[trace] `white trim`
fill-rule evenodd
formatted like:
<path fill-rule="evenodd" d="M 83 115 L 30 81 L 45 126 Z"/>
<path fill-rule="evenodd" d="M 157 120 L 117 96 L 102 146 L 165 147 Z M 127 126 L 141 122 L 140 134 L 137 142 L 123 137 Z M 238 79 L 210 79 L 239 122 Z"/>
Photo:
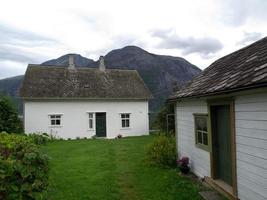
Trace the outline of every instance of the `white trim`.
<path fill-rule="evenodd" d="M 96 112 L 87 112 L 88 116 L 88 131 L 94 131 L 96 126 L 96 119 L 95 115 L 96 117 Z M 91 129 L 90 126 L 90 118 L 91 120 L 92 118 L 92 123 L 93 127 Z M 89 117 L 89 114 L 92 114 L 94 116 L 91 118 Z"/>
<path fill-rule="evenodd" d="M 62 113 L 48 113 L 48 116 L 54 115 L 58 115 L 62 116 L 64 114 Z"/>
<path fill-rule="evenodd" d="M 120 115 L 120 130 L 124 130 L 131 129 L 131 116 L 130 118 L 131 114 L 132 113 L 123 112 L 125 113 L 119 113 Z M 122 126 L 122 120 L 129 120 L 129 126 L 123 127 Z M 122 114 L 123 116 L 124 114 L 128 114 L 130 116 L 127 118 L 122 118 Z"/>
<path fill-rule="evenodd" d="M 63 117 L 62 118 L 63 114 L 48 114 L 49 126 L 49 128 L 61 128 L 63 126 L 62 123 L 63 119 L 62 121 Z M 60 124 L 58 125 L 56 124 L 52 125 L 52 120 L 56 120 L 60 120 Z M 59 119 L 58 118 L 52 119 L 50 118 L 53 116 L 60 116 Z"/>

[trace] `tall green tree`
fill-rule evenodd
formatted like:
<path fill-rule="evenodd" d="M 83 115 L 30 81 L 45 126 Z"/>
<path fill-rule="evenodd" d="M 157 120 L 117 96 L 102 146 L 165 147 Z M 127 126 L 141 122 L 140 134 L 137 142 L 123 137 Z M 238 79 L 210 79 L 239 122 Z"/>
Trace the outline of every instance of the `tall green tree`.
<path fill-rule="evenodd" d="M 22 123 L 20 119 L 18 118 L 18 114 L 17 109 L 11 98 L 7 96 L 0 96 L 0 132 L 4 131 L 8 133 L 21 133 L 23 132 Z"/>
<path fill-rule="evenodd" d="M 165 104 L 161 109 L 157 115 L 155 121 L 153 123 L 153 127 L 159 129 L 164 132 L 173 133 L 174 135 L 175 131 L 175 124 L 174 109 L 174 105 L 172 104 Z M 168 119 L 168 124 L 167 121 L 167 117 Z"/>

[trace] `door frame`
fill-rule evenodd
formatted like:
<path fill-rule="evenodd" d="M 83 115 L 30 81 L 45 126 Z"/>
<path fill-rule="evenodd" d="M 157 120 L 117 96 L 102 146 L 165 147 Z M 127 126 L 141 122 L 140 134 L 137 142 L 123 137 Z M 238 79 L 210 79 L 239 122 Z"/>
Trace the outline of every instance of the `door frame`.
<path fill-rule="evenodd" d="M 215 174 L 215 164 L 213 151 L 212 136 L 213 138 L 211 122 L 212 124 L 211 113 L 211 106 L 228 105 L 230 109 L 230 129 L 231 149 L 231 155 L 232 167 L 231 165 L 232 173 L 232 185 L 231 187 L 232 193 L 236 198 L 237 196 L 237 183 L 236 164 L 236 142 L 235 123 L 235 116 L 234 99 L 232 98 L 226 98 L 222 99 L 215 99 L 207 100 L 208 108 L 208 126 L 211 144 L 210 145 L 210 158 L 211 176 L 212 180 L 216 181 Z M 224 189 L 226 188 L 221 188 Z"/>

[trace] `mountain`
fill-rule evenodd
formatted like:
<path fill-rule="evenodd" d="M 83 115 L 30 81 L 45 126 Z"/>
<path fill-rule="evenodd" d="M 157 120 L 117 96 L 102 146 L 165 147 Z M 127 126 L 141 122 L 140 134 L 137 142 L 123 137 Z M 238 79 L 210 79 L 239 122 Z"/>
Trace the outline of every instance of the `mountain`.
<path fill-rule="evenodd" d="M 174 87 L 181 85 L 188 81 L 201 72 L 201 70 L 184 59 L 180 57 L 169 56 L 152 54 L 136 46 L 126 46 L 124 48 L 113 50 L 104 56 L 106 67 L 114 69 L 132 69 L 137 70 L 152 93 L 155 99 L 150 100 L 150 111 L 156 112 L 164 103 L 166 99 L 172 91 Z M 16 97 L 18 89 L 23 78 L 23 75 L 11 78 L 0 80 L 0 91 Z M 91 67 L 95 68 L 98 67 L 98 61 L 94 61 L 77 54 L 74 54 L 74 61 L 76 66 L 83 67 Z M 67 66 L 68 62 L 68 54 L 41 64 L 45 66 L 48 65 Z"/>
<path fill-rule="evenodd" d="M 64 55 L 56 59 L 49 60 L 41 64 L 44 65 L 51 65 L 64 66 L 68 66 L 68 59 L 70 54 L 65 54 L 67 55 Z M 77 54 L 73 54 L 74 56 L 74 64 L 79 67 L 82 67 L 90 65 L 90 64 L 94 63 L 94 60 L 83 57 L 81 55 Z"/>

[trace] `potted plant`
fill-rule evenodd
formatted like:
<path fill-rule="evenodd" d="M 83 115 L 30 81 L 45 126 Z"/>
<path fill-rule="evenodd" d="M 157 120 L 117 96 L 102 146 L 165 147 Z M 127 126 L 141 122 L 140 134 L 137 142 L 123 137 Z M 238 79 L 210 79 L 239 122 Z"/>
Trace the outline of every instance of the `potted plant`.
<path fill-rule="evenodd" d="M 180 170 L 183 174 L 188 174 L 190 170 L 189 163 L 189 158 L 187 157 L 180 157 L 182 158 L 178 160 L 177 163 Z"/>
<path fill-rule="evenodd" d="M 121 133 L 120 135 L 119 133 L 116 138 L 119 139 L 123 138 L 122 137 Z"/>

